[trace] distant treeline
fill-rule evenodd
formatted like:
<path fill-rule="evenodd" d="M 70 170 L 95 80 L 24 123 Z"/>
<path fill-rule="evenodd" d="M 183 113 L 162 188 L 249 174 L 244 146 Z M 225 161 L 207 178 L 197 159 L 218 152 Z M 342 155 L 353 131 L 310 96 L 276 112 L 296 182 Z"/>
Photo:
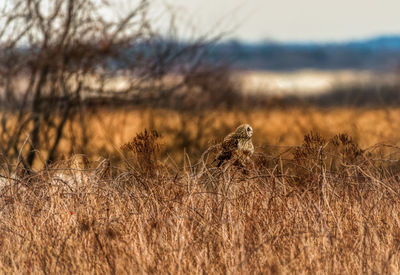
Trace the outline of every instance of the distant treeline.
<path fill-rule="evenodd" d="M 118 55 L 110 56 L 105 59 L 108 65 L 107 67 L 113 71 L 130 68 L 132 62 L 139 64 L 150 59 L 155 60 L 154 64 L 145 63 L 156 73 L 164 73 L 160 69 L 164 63 L 176 63 L 177 67 L 188 66 L 187 57 L 190 56 L 193 62 L 224 64 L 228 64 L 235 69 L 252 70 L 269 70 L 284 71 L 301 69 L 305 68 L 327 70 L 349 69 L 383 71 L 400 71 L 400 35 L 396 36 L 382 36 L 370 39 L 340 42 L 318 43 L 314 42 L 306 43 L 286 43 L 270 41 L 251 43 L 233 40 L 215 43 L 209 41 L 195 42 L 187 42 L 172 40 L 158 36 L 143 42 L 138 42 L 132 47 L 126 47 L 116 51 Z M 31 54 L 22 45 L 19 52 L 14 52 L 14 55 L 22 55 L 25 59 Z M 170 72 L 175 72 L 175 66 L 169 66 Z M 0 63 L 5 60 L 0 52 Z M 177 58 L 165 58 L 165 56 L 179 57 Z M 91 45 L 96 49 L 96 45 Z M 174 48 L 174 52 L 169 51 Z M 164 60 L 160 64 L 159 60 Z"/>
<path fill-rule="evenodd" d="M 303 68 L 326 69 L 354 69 L 377 70 L 398 70 L 400 67 L 400 35 L 398 36 L 382 36 L 371 39 L 333 43 L 279 43 L 268 41 L 260 43 L 248 43 L 236 41 L 223 42 L 215 45 L 211 51 L 211 55 L 214 60 L 226 59 L 232 62 L 236 68 L 245 69 L 268 70 L 294 70 Z"/>

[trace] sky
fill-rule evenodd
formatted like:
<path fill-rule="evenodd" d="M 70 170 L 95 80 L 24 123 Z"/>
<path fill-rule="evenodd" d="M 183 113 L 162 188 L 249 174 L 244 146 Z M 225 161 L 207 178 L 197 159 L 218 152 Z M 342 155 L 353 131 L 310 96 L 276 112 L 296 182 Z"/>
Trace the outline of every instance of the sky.
<path fill-rule="evenodd" d="M 267 40 L 286 41 L 339 41 L 366 38 L 381 35 L 400 34 L 400 0 L 246 0 L 163 0 L 178 11 L 182 20 L 186 25 L 200 33 L 215 32 L 228 32 L 227 38 L 233 38 L 251 42 Z"/>
<path fill-rule="evenodd" d="M 251 42 L 255 42 L 267 40 L 287 42 L 330 42 L 369 38 L 382 35 L 400 34 L 400 0 L 149 0 L 152 11 L 151 13 L 160 31 L 166 33 L 169 25 L 170 20 L 165 11 L 166 7 L 177 15 L 180 37 L 186 38 L 197 37 L 203 34 L 215 34 L 224 33 L 225 39 L 236 39 Z M 132 7 L 141 0 L 107 0 L 121 14 L 131 9 L 123 7 Z M 13 0 L 0 0 L 0 8 L 8 3 Z"/>

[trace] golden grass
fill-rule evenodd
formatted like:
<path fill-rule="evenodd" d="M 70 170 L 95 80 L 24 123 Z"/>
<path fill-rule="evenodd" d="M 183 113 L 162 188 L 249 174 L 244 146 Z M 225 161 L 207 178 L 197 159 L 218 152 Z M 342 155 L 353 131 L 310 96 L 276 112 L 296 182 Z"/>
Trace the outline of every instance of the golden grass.
<path fill-rule="evenodd" d="M 123 110 L 104 110 L 88 118 L 85 124 L 92 141 L 91 147 L 94 157 L 99 156 L 99 148 L 106 157 L 115 153 L 121 145 L 131 140 L 136 134 L 144 129 L 155 129 L 162 135 L 161 145 L 167 153 L 172 154 L 174 159 L 181 158 L 184 150 L 193 158 L 197 158 L 212 142 L 220 140 L 239 125 L 243 123 L 249 123 L 254 129 L 253 142 L 258 149 L 265 152 L 268 145 L 281 146 L 295 146 L 301 143 L 304 135 L 312 131 L 318 132 L 324 136 L 330 137 L 338 133 L 348 133 L 363 149 L 378 143 L 385 143 L 393 145 L 400 145 L 400 108 L 378 109 L 335 108 L 327 110 L 322 110 L 311 108 L 290 108 L 286 109 L 279 109 L 247 111 L 205 111 L 198 113 L 181 113 L 176 111 L 155 109 Z M 64 148 L 70 148 L 69 140 L 65 140 Z M 78 149 L 72 152 L 81 153 Z"/>
<path fill-rule="evenodd" d="M 289 109 L 246 112 L 207 112 L 200 114 L 183 114 L 166 110 L 102 111 L 87 124 L 96 142 L 92 143 L 92 157 L 123 149 L 125 160 L 112 163 L 110 172 L 102 167 L 90 169 L 96 163 L 82 164 L 75 160 L 61 162 L 29 176 L 2 172 L 0 206 L 0 249 L 0 272 L 5 273 L 35 273 L 188 274 L 196 273 L 265 274 L 309 273 L 314 274 L 380 274 L 400 272 L 400 204 L 399 163 L 391 160 L 399 148 L 378 146 L 366 148 L 378 142 L 395 144 L 399 141 L 400 109 L 376 110 L 337 109 L 330 110 Z M 249 167 L 226 166 L 222 169 L 218 169 L 192 156 L 205 151 L 211 139 L 219 139 L 239 123 L 245 121 L 253 125 L 254 141 L 258 148 Z M 146 134 L 132 140 L 144 128 L 156 129 L 164 137 L 146 139 Z M 189 149 L 183 165 L 165 154 L 183 155 L 182 145 L 186 143 Z M 331 139 L 337 132 L 348 132 L 354 140 L 344 135 Z M 273 150 L 267 145 L 298 145 L 294 147 L 279 147 Z M 318 131 L 322 134 L 303 135 L 311 130 Z M 123 143 L 132 142 L 120 149 Z"/>

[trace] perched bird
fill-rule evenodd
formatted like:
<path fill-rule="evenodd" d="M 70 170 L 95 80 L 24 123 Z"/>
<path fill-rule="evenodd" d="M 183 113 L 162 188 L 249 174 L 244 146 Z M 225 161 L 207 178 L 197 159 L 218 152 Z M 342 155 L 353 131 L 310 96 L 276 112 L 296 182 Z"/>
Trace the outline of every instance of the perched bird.
<path fill-rule="evenodd" d="M 217 165 L 219 167 L 226 161 L 230 160 L 234 155 L 237 159 L 242 160 L 247 158 L 252 155 L 254 151 L 254 147 L 252 143 L 251 138 L 253 134 L 253 130 L 251 126 L 247 124 L 242 124 L 233 132 L 226 136 L 220 146 L 220 151 L 218 155 L 214 161 L 219 161 Z"/>

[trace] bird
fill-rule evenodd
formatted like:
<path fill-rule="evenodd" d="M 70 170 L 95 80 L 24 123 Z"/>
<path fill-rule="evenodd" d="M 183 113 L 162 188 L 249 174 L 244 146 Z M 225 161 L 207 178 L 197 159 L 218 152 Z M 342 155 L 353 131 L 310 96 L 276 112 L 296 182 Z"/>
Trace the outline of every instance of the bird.
<path fill-rule="evenodd" d="M 254 147 L 251 138 L 253 134 L 253 128 L 248 124 L 243 124 L 238 126 L 235 131 L 229 134 L 225 137 L 220 145 L 220 151 L 218 155 L 214 161 L 218 161 L 217 167 L 220 167 L 225 161 L 229 161 L 234 157 L 240 160 L 246 159 L 250 157 L 254 152 Z"/>

